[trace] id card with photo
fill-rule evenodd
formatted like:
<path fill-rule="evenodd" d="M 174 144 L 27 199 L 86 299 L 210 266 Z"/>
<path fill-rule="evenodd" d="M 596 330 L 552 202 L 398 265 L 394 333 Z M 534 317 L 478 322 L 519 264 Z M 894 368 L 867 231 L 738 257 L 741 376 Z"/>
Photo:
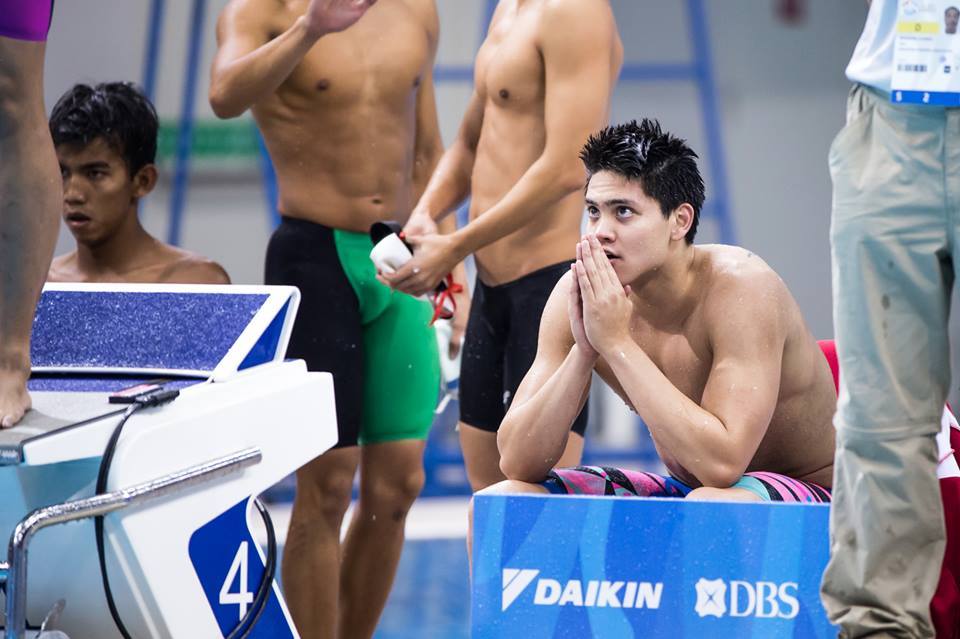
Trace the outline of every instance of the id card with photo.
<path fill-rule="evenodd" d="M 960 34 L 957 29 L 960 24 L 960 0 L 899 0 L 894 48 L 893 73 L 891 85 L 891 101 L 897 103 L 926 104 L 942 106 L 960 106 Z"/>

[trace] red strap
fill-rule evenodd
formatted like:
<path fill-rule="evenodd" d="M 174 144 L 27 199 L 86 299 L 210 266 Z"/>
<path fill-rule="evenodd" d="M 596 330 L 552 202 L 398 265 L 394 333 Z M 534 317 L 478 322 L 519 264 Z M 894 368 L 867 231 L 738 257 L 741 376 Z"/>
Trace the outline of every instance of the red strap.
<path fill-rule="evenodd" d="M 462 285 L 454 281 L 452 274 L 448 274 L 445 279 L 446 287 L 442 292 L 432 294 L 431 301 L 434 307 L 434 312 L 431 320 L 429 324 L 431 326 L 435 323 L 437 319 L 451 319 L 452 313 L 448 315 L 444 312 L 445 302 L 449 300 L 455 312 L 457 305 L 454 295 L 463 291 L 464 289 Z"/>

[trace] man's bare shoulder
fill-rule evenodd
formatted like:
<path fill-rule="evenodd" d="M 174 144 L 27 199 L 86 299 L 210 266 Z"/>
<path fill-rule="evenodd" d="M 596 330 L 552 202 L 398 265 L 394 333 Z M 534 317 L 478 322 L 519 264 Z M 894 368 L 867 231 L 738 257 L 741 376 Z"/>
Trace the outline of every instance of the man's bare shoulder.
<path fill-rule="evenodd" d="M 230 279 L 224 268 L 216 262 L 207 258 L 191 252 L 171 246 L 167 246 L 165 262 L 156 279 L 157 283 L 212 284 L 230 284 Z"/>
<path fill-rule="evenodd" d="M 542 0 L 538 26 L 538 43 L 544 52 L 553 51 L 565 56 L 574 56 L 583 60 L 605 61 L 609 59 L 618 69 L 622 63 L 623 47 L 609 0 Z"/>
<path fill-rule="evenodd" d="M 259 17 L 266 19 L 281 13 L 289 13 L 292 9 L 290 0 L 229 0 L 220 15 L 250 19 Z"/>
<path fill-rule="evenodd" d="M 613 15 L 610 0 L 541 0 L 544 17 L 554 17 L 559 18 L 591 16 L 600 18 Z"/>
<path fill-rule="evenodd" d="M 431 35 L 436 36 L 439 31 L 439 17 L 435 0 L 405 0 L 416 17 L 420 20 L 424 27 Z"/>
<path fill-rule="evenodd" d="M 76 268 L 76 250 L 71 252 L 54 258 L 48 271 L 47 282 L 73 282 L 80 281 Z"/>
<path fill-rule="evenodd" d="M 545 31 L 561 37 L 579 32 L 584 29 L 609 31 L 611 28 L 616 29 L 614 18 L 609 0 L 541 0 L 541 24 Z M 556 29 L 575 29 L 571 32 L 560 31 Z"/>
<path fill-rule="evenodd" d="M 702 296 L 704 309 L 711 315 L 727 315 L 734 309 L 748 309 L 757 315 L 776 315 L 787 301 L 792 300 L 786 285 L 780 277 L 760 256 L 742 247 L 725 245 L 698 245 L 697 249 L 702 257 L 702 276 L 706 287 Z"/>
<path fill-rule="evenodd" d="M 289 22 L 291 18 L 300 15 L 296 13 L 288 0 L 230 0 L 220 14 L 218 21 L 218 29 L 228 26 L 232 29 L 244 31 L 256 31 L 266 34 Z"/>

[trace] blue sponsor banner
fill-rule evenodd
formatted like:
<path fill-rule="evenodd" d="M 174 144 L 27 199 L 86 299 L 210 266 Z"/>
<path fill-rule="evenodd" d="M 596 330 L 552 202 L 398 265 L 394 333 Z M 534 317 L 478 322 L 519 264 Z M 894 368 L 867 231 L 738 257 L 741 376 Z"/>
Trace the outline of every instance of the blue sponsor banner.
<path fill-rule="evenodd" d="M 895 103 L 913 104 L 917 104 L 937 106 L 954 107 L 960 106 L 960 93 L 925 91 L 901 90 L 895 90 L 891 92 L 891 101 Z"/>
<path fill-rule="evenodd" d="M 733 637 L 825 639 L 837 636 L 819 601 L 819 582 L 828 558 L 828 505 L 690 502 L 676 499 L 515 495 L 482 495 L 475 497 L 474 516 L 472 629 L 474 639 L 632 638 Z"/>
<path fill-rule="evenodd" d="M 264 572 L 264 565 L 247 524 L 247 512 L 249 500 L 245 499 L 195 531 L 189 541 L 189 556 L 223 635 L 227 636 L 235 628 L 254 600 L 254 596 Z M 262 614 L 248 637 L 260 639 L 292 639 L 297 637 L 281 607 L 277 588 L 274 582 Z"/>

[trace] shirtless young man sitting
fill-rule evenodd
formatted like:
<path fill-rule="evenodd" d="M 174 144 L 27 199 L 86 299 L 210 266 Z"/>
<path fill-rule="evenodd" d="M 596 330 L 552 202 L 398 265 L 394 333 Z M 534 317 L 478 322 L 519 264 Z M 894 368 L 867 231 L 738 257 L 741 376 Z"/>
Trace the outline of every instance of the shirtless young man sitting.
<path fill-rule="evenodd" d="M 832 473 L 836 395 L 828 363 L 805 324 L 797 304 L 778 275 L 757 256 L 738 246 L 693 245 L 705 189 L 693 153 L 683 141 L 661 131 L 656 120 L 607 128 L 591 138 L 580 154 L 589 174 L 585 198 L 589 232 L 577 245 L 577 262 L 556 287 L 543 314 L 538 354 L 498 432 L 503 471 L 510 480 L 495 487 L 497 491 L 651 495 L 734 500 L 829 501 Z M 594 369 L 645 421 L 670 477 L 606 468 L 551 469 L 562 453 L 567 429 L 583 404 Z"/>
<path fill-rule="evenodd" d="M 230 284 L 229 276 L 219 264 L 157 240 L 143 229 L 138 218 L 138 204 L 156 185 L 158 174 L 154 163 L 157 145 L 158 119 L 154 107 L 138 89 L 129 83 L 105 83 L 94 87 L 78 84 L 62 96 L 53 109 L 49 124 L 63 180 L 62 217 L 77 242 L 77 249 L 54 259 L 47 279 L 52 282 L 114 282 Z"/>
<path fill-rule="evenodd" d="M 575 157 L 590 133 L 608 123 L 611 96 L 622 62 L 622 47 L 609 0 L 501 0 L 493 15 L 489 31 L 476 57 L 474 91 L 456 139 L 443 157 L 404 231 L 415 248 L 413 260 L 385 280 L 398 289 L 417 295 L 432 289 L 444 274 L 467 255 L 474 254 L 477 277 L 466 336 L 460 382 L 460 440 L 469 481 L 474 492 L 503 479 L 496 442 L 497 429 L 535 355 L 540 314 L 558 279 L 569 270 L 581 225 L 583 169 Z M 469 223 L 452 235 L 435 234 L 435 224 L 470 196 Z M 564 458 L 566 464 L 579 463 L 587 417 L 585 409 L 573 423 Z"/>

